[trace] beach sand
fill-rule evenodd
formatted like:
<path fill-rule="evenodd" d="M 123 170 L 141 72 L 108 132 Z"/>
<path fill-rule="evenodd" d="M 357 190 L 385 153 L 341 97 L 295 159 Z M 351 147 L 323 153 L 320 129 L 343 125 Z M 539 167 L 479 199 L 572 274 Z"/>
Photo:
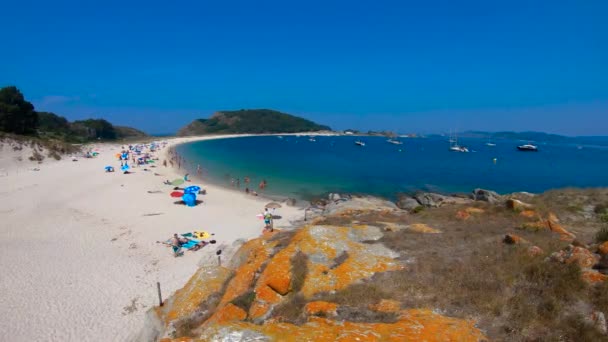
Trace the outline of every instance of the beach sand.
<path fill-rule="evenodd" d="M 183 177 L 184 172 L 161 166 L 167 147 L 157 154 L 162 160 L 147 172 L 142 167 L 130 169 L 135 173 L 126 175 L 121 172 L 105 173 L 104 166 L 113 165 L 118 171 L 120 165 L 114 155 L 120 151 L 120 144 L 97 144 L 98 157 L 90 159 L 51 161 L 47 159 L 39 165 L 26 160 L 19 162 L 15 160 L 17 152 L 7 148 L 0 151 L 0 277 L 0 328 L 3 340 L 20 341 L 132 341 L 143 325 L 145 312 L 158 303 L 156 283 L 160 281 L 164 298 L 183 286 L 196 269 L 200 260 L 214 258 L 218 246 L 231 245 L 236 239 L 249 239 L 261 234 L 263 222 L 256 217 L 268 201 L 236 191 L 193 181 L 184 185 L 200 185 L 207 190 L 207 195 L 199 196 L 205 203 L 192 208 L 172 203 L 178 199 L 169 197 L 172 187 L 163 184 L 163 180 Z M 207 246 L 196 252 L 186 251 L 183 257 L 174 258 L 170 248 L 156 242 L 171 237 L 173 233 L 182 233 L 194 230 L 204 230 L 213 233 L 217 244 Z M 283 217 L 274 224 L 279 228 L 303 217 L 303 209 L 284 206 L 276 212 Z M 173 145 L 200 138 L 176 138 L 168 141 Z"/>

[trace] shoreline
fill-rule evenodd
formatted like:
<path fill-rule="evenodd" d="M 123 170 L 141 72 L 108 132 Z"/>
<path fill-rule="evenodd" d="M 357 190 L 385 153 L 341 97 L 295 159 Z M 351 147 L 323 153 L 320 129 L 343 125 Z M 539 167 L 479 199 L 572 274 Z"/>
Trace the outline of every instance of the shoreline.
<path fill-rule="evenodd" d="M 202 184 L 208 193 L 200 198 L 205 202 L 193 208 L 172 204 L 175 200 L 168 196 L 172 188 L 161 183 L 166 179 L 183 178 L 179 170 L 162 166 L 162 161 L 170 146 L 195 140 L 226 138 L 230 136 L 146 139 L 168 142 L 167 146 L 155 153 L 161 163 L 131 168 L 132 174 L 125 175 L 120 172 L 104 173 L 105 165 L 112 165 L 119 171 L 119 164 L 114 155 L 120 151 L 121 143 L 104 143 L 87 145 L 101 153 L 97 158 L 73 160 L 67 156 L 58 161 L 46 159 L 41 165 L 29 162 L 25 154 L 22 162 L 16 161 L 17 151 L 4 147 L 0 167 L 8 172 L 0 177 L 0 196 L 2 227 L 0 231 L 0 246 L 3 251 L 0 266 L 7 276 L 0 278 L 0 290 L 3 294 L 0 304 L 5 308 L 0 315 L 0 331 L 15 340 L 97 341 L 101 340 L 130 341 L 136 338 L 144 324 L 147 310 L 159 303 L 155 284 L 160 281 L 163 298 L 167 298 L 186 283 L 202 263 L 218 261 L 214 253 L 219 249 L 230 249 L 235 241 L 251 239 L 260 235 L 264 225 L 256 216 L 267 202 L 264 198 L 249 196 L 193 179 L 192 184 Z M 186 252 L 183 257 L 174 258 L 170 249 L 156 242 L 170 238 L 173 233 L 182 233 L 194 230 L 204 230 L 214 234 L 216 245 L 209 245 L 196 252 Z M 284 206 L 278 211 L 283 218 L 274 222 L 277 228 L 288 228 L 304 216 L 301 208 Z"/>

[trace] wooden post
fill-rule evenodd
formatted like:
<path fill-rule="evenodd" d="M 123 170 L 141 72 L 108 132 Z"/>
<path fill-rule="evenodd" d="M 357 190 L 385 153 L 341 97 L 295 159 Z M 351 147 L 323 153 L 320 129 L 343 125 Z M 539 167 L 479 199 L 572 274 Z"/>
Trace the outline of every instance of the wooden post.
<path fill-rule="evenodd" d="M 160 282 L 157 282 L 157 286 L 159 301 L 159 306 L 163 306 L 162 296 L 161 293 Z"/>

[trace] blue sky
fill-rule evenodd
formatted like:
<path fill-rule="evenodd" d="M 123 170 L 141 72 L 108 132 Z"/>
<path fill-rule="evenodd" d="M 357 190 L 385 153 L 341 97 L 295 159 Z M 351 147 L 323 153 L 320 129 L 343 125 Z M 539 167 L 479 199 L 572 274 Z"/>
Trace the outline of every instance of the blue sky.
<path fill-rule="evenodd" d="M 336 128 L 389 129 L 404 132 L 438 132 L 452 129 L 517 130 L 538 130 L 573 135 L 608 135 L 608 0 L 568 1 L 330 1 L 223 1 L 123 1 L 14 1 L 3 4 L 0 25 L 4 38 L 0 48 L 0 86 L 17 85 L 38 110 L 52 111 L 72 119 L 103 117 L 117 124 L 132 125 L 152 133 L 171 132 L 194 119 L 211 115 L 217 109 L 270 108 L 296 114 Z"/>

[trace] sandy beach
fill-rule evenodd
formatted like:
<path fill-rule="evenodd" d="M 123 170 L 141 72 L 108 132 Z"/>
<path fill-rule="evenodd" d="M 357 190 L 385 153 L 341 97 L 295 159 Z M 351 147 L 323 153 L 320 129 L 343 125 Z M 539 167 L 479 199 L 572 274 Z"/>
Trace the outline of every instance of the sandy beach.
<path fill-rule="evenodd" d="M 41 164 L 15 160 L 19 152 L 5 146 L 0 153 L 0 268 L 0 329 L 4 339 L 15 341 L 133 341 L 143 324 L 145 312 L 158 303 L 156 283 L 160 281 L 164 298 L 184 285 L 202 260 L 215 259 L 216 249 L 231 245 L 236 239 L 249 239 L 261 234 L 264 223 L 255 216 L 263 210 L 266 200 L 232 190 L 193 181 L 189 184 L 201 185 L 208 193 L 199 197 L 204 203 L 193 208 L 172 204 L 176 199 L 169 197 L 172 187 L 163 184 L 163 180 L 183 177 L 183 172 L 158 164 L 145 172 L 142 167 L 132 169 L 133 173 L 126 175 L 121 172 L 105 173 L 104 166 L 112 165 L 118 169 L 120 165 L 115 157 L 122 145 L 99 144 L 91 146 L 100 152 L 99 157 L 74 161 L 66 157 L 59 161 L 46 160 Z M 196 252 L 187 251 L 183 257 L 174 258 L 170 248 L 156 242 L 170 238 L 173 233 L 180 233 L 201 229 L 213 233 L 217 244 L 207 246 Z M 274 224 L 279 228 L 303 217 L 303 209 L 284 206 L 277 212 L 283 217 Z M 200 138 L 178 138 L 169 140 L 169 145 L 157 154 L 161 161 L 170 146 Z"/>

